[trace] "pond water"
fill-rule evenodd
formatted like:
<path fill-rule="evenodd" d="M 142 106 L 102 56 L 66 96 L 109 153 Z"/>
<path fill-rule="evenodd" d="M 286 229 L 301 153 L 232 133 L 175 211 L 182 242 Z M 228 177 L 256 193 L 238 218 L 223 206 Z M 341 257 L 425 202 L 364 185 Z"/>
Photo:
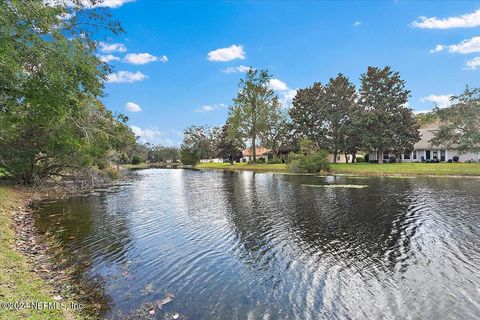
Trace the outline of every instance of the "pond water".
<path fill-rule="evenodd" d="M 94 304 L 97 316 L 112 319 L 163 317 L 178 313 L 181 319 L 398 319 L 463 319 L 480 317 L 480 179 L 442 178 L 335 177 L 299 176 L 265 173 L 160 169 L 138 170 L 138 176 L 130 183 L 66 200 L 39 204 L 37 222 L 40 232 L 52 236 L 63 251 L 57 255 L 59 265 L 70 267 Z M 173 301 L 156 308 L 154 317 L 148 314 L 148 309 L 166 297 Z"/>

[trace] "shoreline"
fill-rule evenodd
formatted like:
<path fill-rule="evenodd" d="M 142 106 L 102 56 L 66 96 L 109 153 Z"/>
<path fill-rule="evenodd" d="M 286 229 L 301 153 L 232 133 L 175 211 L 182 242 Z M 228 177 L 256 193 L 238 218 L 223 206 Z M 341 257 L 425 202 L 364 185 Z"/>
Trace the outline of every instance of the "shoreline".
<path fill-rule="evenodd" d="M 472 178 L 480 178 L 480 163 L 440 164 L 407 163 L 389 164 L 378 164 L 358 163 L 352 164 L 338 163 L 332 165 L 332 170 L 326 174 L 337 176 L 360 176 L 383 177 L 403 177 L 408 176 L 417 177 Z M 297 175 L 297 173 L 289 173 L 285 164 L 245 164 L 241 163 L 232 165 L 227 163 L 202 163 L 193 167 L 194 169 L 203 170 L 247 171 L 266 173 L 286 174 Z M 304 173 L 298 173 L 298 175 L 307 175 Z M 309 175 L 317 175 L 315 174 L 306 174 Z M 318 174 L 323 175 L 323 173 Z"/>
<path fill-rule="evenodd" d="M 48 199 L 52 199 L 52 193 L 45 190 L 35 190 L 28 188 L 5 184 L 0 184 L 0 218 L 2 222 L 2 230 L 0 258 L 1 282 L 2 293 L 1 302 L 9 304 L 0 308 L 0 318 L 67 319 L 81 319 L 79 312 L 69 308 L 73 304 L 77 305 L 76 298 L 68 293 L 70 285 L 69 276 L 67 272 L 55 266 L 54 262 L 49 252 L 50 244 L 41 237 L 35 226 L 35 220 L 31 206 L 34 202 Z M 50 307 L 28 307 L 24 305 L 29 303 L 50 304 Z M 58 194 L 54 197 L 57 199 L 62 195 Z"/>

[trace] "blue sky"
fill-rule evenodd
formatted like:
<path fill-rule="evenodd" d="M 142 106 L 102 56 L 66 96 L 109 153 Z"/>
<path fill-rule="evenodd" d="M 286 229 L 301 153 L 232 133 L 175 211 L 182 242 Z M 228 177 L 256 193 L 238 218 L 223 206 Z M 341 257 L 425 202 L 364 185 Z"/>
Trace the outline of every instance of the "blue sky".
<path fill-rule="evenodd" d="M 450 94 L 460 93 L 466 85 L 479 86 L 480 72 L 480 49 L 480 2 L 427 1 L 417 2 L 392 1 L 350 2 L 293 2 L 282 1 L 222 2 L 218 1 L 170 2 L 147 0 L 107 0 L 114 18 L 121 22 L 126 32 L 115 38 L 110 38 L 99 46 L 99 55 L 110 61 L 114 71 L 106 85 L 105 104 L 111 109 L 128 115 L 132 129 L 146 141 L 168 145 L 179 145 L 183 128 L 193 124 L 223 125 L 227 115 L 227 108 L 235 95 L 242 72 L 246 67 L 267 68 L 276 80 L 272 84 L 286 105 L 297 89 L 305 87 L 316 81 L 324 83 L 341 71 L 357 86 L 359 77 L 369 65 L 382 67 L 388 65 L 401 74 L 412 94 L 409 104 L 416 111 L 430 110 L 436 101 L 441 107 L 446 105 Z"/>

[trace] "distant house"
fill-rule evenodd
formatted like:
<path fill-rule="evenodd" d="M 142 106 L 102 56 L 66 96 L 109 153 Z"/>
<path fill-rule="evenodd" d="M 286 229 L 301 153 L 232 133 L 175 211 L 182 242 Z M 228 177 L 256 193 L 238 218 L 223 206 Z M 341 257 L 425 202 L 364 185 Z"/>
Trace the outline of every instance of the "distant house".
<path fill-rule="evenodd" d="M 273 153 L 271 149 L 263 148 L 265 147 L 256 147 L 255 151 L 256 155 L 256 159 L 259 160 L 260 158 L 264 158 L 267 163 L 269 159 L 273 159 Z M 244 162 L 253 161 L 253 157 L 252 148 L 245 148 L 242 152 L 242 157 L 239 161 Z"/>
<path fill-rule="evenodd" d="M 272 150 L 262 147 L 256 147 L 256 156 L 257 160 L 261 158 L 264 158 L 266 162 L 274 158 L 274 154 Z M 291 148 L 283 148 L 278 151 L 278 155 L 285 163 L 290 152 L 295 152 L 295 150 Z M 247 148 L 242 151 L 243 156 L 240 161 L 243 162 L 253 161 L 252 151 L 251 148 Z M 352 158 L 351 154 L 346 156 L 342 153 L 337 154 L 337 163 L 345 163 L 348 158 L 348 162 L 351 162 Z M 330 154 L 327 156 L 327 160 L 332 163 L 334 162 L 334 154 Z M 364 155 L 359 154 L 361 155 L 357 155 L 357 158 Z"/>
<path fill-rule="evenodd" d="M 383 162 L 392 162 L 393 159 L 398 162 L 424 162 L 437 161 L 442 162 L 449 161 L 453 161 L 455 156 L 457 156 L 459 162 L 475 161 L 476 162 L 480 160 L 480 153 L 466 152 L 468 153 L 462 153 L 454 146 L 449 148 L 441 146 L 433 146 L 430 141 L 438 130 L 435 126 L 434 128 L 426 128 L 420 129 L 420 140 L 415 144 L 412 152 L 404 154 L 397 155 L 394 151 L 387 151 L 383 152 L 383 155 L 378 155 L 378 151 L 369 151 L 369 158 L 370 162 L 378 162 L 378 156 L 383 156 Z"/>

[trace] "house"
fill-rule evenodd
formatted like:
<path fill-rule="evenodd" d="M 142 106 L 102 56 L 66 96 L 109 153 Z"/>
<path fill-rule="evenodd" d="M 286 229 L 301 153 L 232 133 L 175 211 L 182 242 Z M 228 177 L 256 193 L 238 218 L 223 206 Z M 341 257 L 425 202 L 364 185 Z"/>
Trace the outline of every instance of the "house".
<path fill-rule="evenodd" d="M 256 154 L 257 160 L 261 158 L 265 159 L 266 162 L 274 158 L 274 154 L 271 149 L 260 147 L 256 147 Z M 278 157 L 282 159 L 282 162 L 286 162 L 289 152 L 295 152 L 295 149 L 291 148 L 283 148 L 278 151 Z M 239 161 L 244 162 L 253 161 L 252 151 L 251 148 L 247 148 L 242 151 L 243 156 Z M 347 155 L 347 157 L 342 153 L 337 153 L 337 163 L 345 163 L 347 159 L 350 163 L 353 155 Z M 327 160 L 331 163 L 333 163 L 334 157 L 332 153 L 327 156 Z M 363 157 L 361 154 L 356 157 Z"/>
<path fill-rule="evenodd" d="M 462 153 L 454 146 L 449 148 L 441 146 L 433 146 L 430 141 L 438 130 L 437 126 L 430 128 L 424 128 L 419 130 L 420 134 L 420 140 L 415 144 L 412 152 L 398 155 L 393 151 L 387 151 L 383 152 L 383 162 L 424 162 L 437 161 L 442 162 L 449 161 L 453 161 L 455 156 L 457 156 L 459 162 L 467 162 L 472 161 L 476 162 L 480 161 L 480 153 L 466 152 L 468 153 Z M 369 158 L 370 162 L 378 162 L 378 156 L 381 156 L 375 151 L 369 151 Z"/>
<path fill-rule="evenodd" d="M 258 160 L 261 158 L 265 159 L 267 163 L 269 159 L 273 159 L 273 152 L 269 149 L 262 147 L 256 147 L 255 151 L 256 155 L 256 159 Z M 242 157 L 239 162 L 244 162 L 253 161 L 253 157 L 252 148 L 245 148 L 242 152 Z"/>

